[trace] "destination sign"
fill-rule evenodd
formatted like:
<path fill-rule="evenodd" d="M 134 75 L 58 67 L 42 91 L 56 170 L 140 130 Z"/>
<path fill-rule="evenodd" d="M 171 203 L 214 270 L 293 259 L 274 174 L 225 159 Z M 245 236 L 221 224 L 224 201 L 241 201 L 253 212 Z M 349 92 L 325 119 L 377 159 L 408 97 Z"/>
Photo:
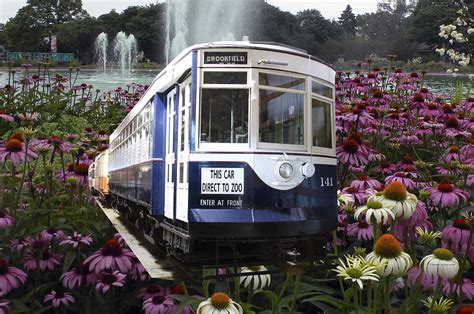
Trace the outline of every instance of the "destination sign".
<path fill-rule="evenodd" d="M 201 194 L 236 194 L 240 195 L 244 194 L 244 168 L 201 168 Z"/>
<path fill-rule="evenodd" d="M 247 52 L 218 52 L 211 51 L 207 52 L 204 52 L 204 64 L 247 64 Z"/>

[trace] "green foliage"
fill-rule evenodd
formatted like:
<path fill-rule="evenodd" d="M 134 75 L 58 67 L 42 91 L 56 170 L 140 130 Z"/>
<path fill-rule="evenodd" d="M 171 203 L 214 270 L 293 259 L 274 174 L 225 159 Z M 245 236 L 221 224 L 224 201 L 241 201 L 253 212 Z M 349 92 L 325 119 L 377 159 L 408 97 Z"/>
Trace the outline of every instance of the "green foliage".
<path fill-rule="evenodd" d="M 352 7 L 348 4 L 345 9 L 341 14 L 338 20 L 338 22 L 341 26 L 344 31 L 349 34 L 354 35 L 356 34 L 356 30 L 357 22 L 355 14 L 352 11 Z"/>

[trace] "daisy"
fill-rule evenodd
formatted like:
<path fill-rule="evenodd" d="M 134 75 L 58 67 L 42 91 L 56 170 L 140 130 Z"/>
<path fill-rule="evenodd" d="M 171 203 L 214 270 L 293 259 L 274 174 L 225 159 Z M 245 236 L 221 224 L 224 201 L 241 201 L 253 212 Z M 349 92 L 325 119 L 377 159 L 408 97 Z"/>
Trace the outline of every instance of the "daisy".
<path fill-rule="evenodd" d="M 240 270 L 241 275 L 240 279 L 240 283 L 246 288 L 250 286 L 255 290 L 259 289 L 263 289 L 268 286 L 269 286 L 271 282 L 271 278 L 270 274 L 263 274 L 245 275 L 246 273 L 261 272 L 265 272 L 269 270 L 264 266 L 251 266 L 249 267 L 242 267 Z"/>
<path fill-rule="evenodd" d="M 339 264 L 334 271 L 336 272 L 338 277 L 341 277 L 345 280 L 351 281 L 353 283 L 357 283 L 362 290 L 363 288 L 363 281 L 374 281 L 378 282 L 380 277 L 377 274 L 377 267 L 370 263 L 367 263 L 363 257 L 359 256 L 354 257 L 345 255 L 346 262 L 340 259 L 339 260 Z"/>
<path fill-rule="evenodd" d="M 374 236 L 374 226 L 369 224 L 364 221 L 360 221 L 362 222 L 358 222 L 351 224 L 349 224 L 347 228 L 347 234 L 350 236 L 357 237 L 358 240 L 364 240 L 366 241 L 372 239 Z"/>
<path fill-rule="evenodd" d="M 176 306 L 173 300 L 173 299 L 159 295 L 154 297 L 146 299 L 143 304 L 143 309 L 145 314 L 160 314 L 175 313 L 176 309 Z"/>
<path fill-rule="evenodd" d="M 67 236 L 67 238 L 59 243 L 61 245 L 68 245 L 74 248 L 77 248 L 80 244 L 85 245 L 87 246 L 91 244 L 93 240 L 92 238 L 92 234 L 86 235 L 88 236 L 83 236 L 75 231 L 73 236 Z"/>
<path fill-rule="evenodd" d="M 15 222 L 14 218 L 7 214 L 7 212 L 3 210 L 0 210 L 0 229 L 4 229 L 14 224 Z"/>
<path fill-rule="evenodd" d="M 97 280 L 97 275 L 93 272 L 90 271 L 88 265 L 81 262 L 79 267 L 76 267 L 67 272 L 63 273 L 60 278 L 64 287 L 66 288 L 73 289 L 77 287 L 81 287 L 95 284 Z"/>
<path fill-rule="evenodd" d="M 358 208 L 355 213 L 354 218 L 359 220 L 361 215 L 365 215 L 365 220 L 372 223 L 385 224 L 389 223 L 389 218 L 395 219 L 395 215 L 393 211 L 391 206 L 384 206 L 380 201 L 369 200 L 366 205 Z"/>
<path fill-rule="evenodd" d="M 243 310 L 241 305 L 229 298 L 227 294 L 220 292 L 215 292 L 211 297 L 204 301 L 200 303 L 197 310 L 197 314 L 243 314 Z"/>
<path fill-rule="evenodd" d="M 165 297 L 166 296 L 165 289 L 159 285 L 157 284 L 152 284 L 145 287 L 141 288 L 137 294 L 137 298 L 141 299 L 144 301 L 150 298 L 157 296 Z"/>
<path fill-rule="evenodd" d="M 447 179 L 443 179 L 439 185 L 436 188 L 432 187 L 427 188 L 424 190 L 430 193 L 429 198 L 433 203 L 434 206 L 449 207 L 453 206 L 457 206 L 468 201 L 469 193 L 460 189 L 454 187 L 452 184 L 448 183 Z"/>
<path fill-rule="evenodd" d="M 98 279 L 96 285 L 96 290 L 104 295 L 112 286 L 117 287 L 123 287 L 126 275 L 123 274 L 118 271 L 114 271 L 113 273 L 106 272 L 102 272 L 98 274 Z"/>
<path fill-rule="evenodd" d="M 126 273 L 132 268 L 132 260 L 135 255 L 128 249 L 121 246 L 118 241 L 112 239 L 105 242 L 101 249 L 97 251 L 87 258 L 84 262 L 89 264 L 90 270 L 98 273 L 103 270 L 109 269 L 114 270 L 119 269 L 121 272 Z"/>
<path fill-rule="evenodd" d="M 61 306 L 61 304 L 62 304 L 67 307 L 70 303 L 71 304 L 75 302 L 75 300 L 71 293 L 65 292 L 66 293 L 61 292 L 57 292 L 53 289 L 49 294 L 44 297 L 43 303 L 50 302 L 50 300 L 54 308 L 57 308 Z"/>
<path fill-rule="evenodd" d="M 443 248 L 438 248 L 433 251 L 433 254 L 428 255 L 423 258 L 420 263 L 420 266 L 423 271 L 435 277 L 438 276 L 444 279 L 451 279 L 456 275 L 459 270 L 459 264 L 457 260 L 452 253 L 452 252 L 447 249 Z"/>
<path fill-rule="evenodd" d="M 15 267 L 9 267 L 7 261 L 0 258 L 0 296 L 3 296 L 10 292 L 13 289 L 17 288 L 21 285 L 26 283 L 27 275 L 21 270 Z"/>
<path fill-rule="evenodd" d="M 400 244 L 394 236 L 389 234 L 383 234 L 377 241 L 374 247 L 374 251 L 367 255 L 366 260 L 376 266 L 380 266 L 377 272 L 382 277 L 386 277 L 391 275 L 400 276 L 406 273 L 411 267 L 413 263 L 411 257 L 407 253 L 403 252 Z"/>
<path fill-rule="evenodd" d="M 381 202 L 385 206 L 391 206 L 397 218 L 408 219 L 413 213 L 416 209 L 417 202 L 418 202 L 417 198 L 414 194 L 408 193 L 404 185 L 397 181 L 392 181 L 385 188 L 382 193 L 378 193 L 370 198 L 369 200 L 373 200 Z"/>
<path fill-rule="evenodd" d="M 38 155 L 29 148 L 25 151 L 25 146 L 22 141 L 16 138 L 10 138 L 3 147 L 0 147 L 0 161 L 5 162 L 5 160 L 10 159 L 15 167 L 17 166 L 26 159 L 36 158 Z"/>
<path fill-rule="evenodd" d="M 462 290 L 464 296 L 466 296 L 471 302 L 474 298 L 474 282 L 467 278 L 463 278 L 462 280 L 462 284 L 460 286 L 459 282 L 460 283 L 459 279 L 461 279 L 455 277 L 454 282 L 451 286 L 451 281 L 444 281 L 443 286 L 443 291 L 445 295 L 449 295 L 452 291 L 458 295 L 459 296 Z"/>

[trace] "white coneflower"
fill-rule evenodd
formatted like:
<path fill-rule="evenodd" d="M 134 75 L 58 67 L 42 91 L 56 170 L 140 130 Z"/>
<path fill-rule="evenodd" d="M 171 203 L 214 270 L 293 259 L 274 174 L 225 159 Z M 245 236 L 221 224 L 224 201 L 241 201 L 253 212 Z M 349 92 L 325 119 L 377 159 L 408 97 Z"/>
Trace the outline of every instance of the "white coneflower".
<path fill-rule="evenodd" d="M 385 206 L 391 206 L 395 214 L 396 218 L 409 219 L 415 211 L 418 200 L 414 194 L 408 193 L 404 185 L 397 181 L 392 181 L 385 188 L 382 192 L 370 197 L 368 201 L 372 200 L 381 202 Z"/>
<path fill-rule="evenodd" d="M 436 300 L 432 297 L 431 296 L 426 299 L 427 300 L 422 300 L 423 304 L 428 308 L 435 313 L 446 313 L 451 309 L 454 304 L 454 302 L 450 299 L 449 299 L 442 297 L 438 300 Z"/>
<path fill-rule="evenodd" d="M 339 207 L 342 206 L 353 206 L 355 201 L 354 198 L 354 196 L 350 194 L 341 194 L 341 192 L 339 189 L 337 192 L 337 203 Z"/>
<path fill-rule="evenodd" d="M 438 248 L 433 251 L 433 254 L 428 255 L 423 258 L 420 263 L 420 267 L 424 272 L 433 276 L 434 277 L 438 276 L 444 279 L 449 279 L 455 277 L 459 270 L 459 263 L 450 250 L 443 248 Z"/>
<path fill-rule="evenodd" d="M 377 274 L 377 267 L 374 265 L 366 262 L 364 258 L 360 256 L 346 256 L 346 262 L 340 259 L 339 258 L 340 265 L 336 267 L 335 271 L 340 278 L 341 276 L 344 280 L 348 280 L 359 285 L 360 289 L 363 289 L 363 281 L 379 281 L 379 277 Z"/>
<path fill-rule="evenodd" d="M 407 253 L 403 252 L 401 246 L 395 237 L 389 234 L 384 234 L 379 238 L 375 244 L 374 251 L 367 255 L 366 260 L 376 266 L 379 266 L 377 273 L 382 277 L 387 277 L 391 275 L 398 276 L 405 274 L 410 269 L 413 264 L 411 257 Z"/>
<path fill-rule="evenodd" d="M 365 214 L 365 219 L 367 222 L 376 223 L 381 224 L 379 223 L 385 224 L 389 221 L 389 217 L 395 220 L 395 215 L 392 210 L 393 206 L 385 205 L 381 202 L 374 200 L 369 200 L 365 206 L 359 207 L 356 211 L 354 215 L 355 219 L 359 219 L 359 216 Z"/>
<path fill-rule="evenodd" d="M 220 292 L 216 292 L 209 298 L 205 301 L 201 302 L 197 310 L 197 314 L 243 314 L 243 310 L 241 305 L 231 299 L 227 294 Z"/>
<path fill-rule="evenodd" d="M 245 275 L 245 273 L 259 272 L 263 272 L 267 271 L 267 268 L 263 266 L 253 266 L 249 267 L 242 267 L 240 270 L 241 275 L 240 280 L 240 284 L 247 288 L 250 284 L 254 290 L 262 289 L 270 285 L 271 281 L 271 277 L 270 274 L 261 274 L 249 275 Z"/>

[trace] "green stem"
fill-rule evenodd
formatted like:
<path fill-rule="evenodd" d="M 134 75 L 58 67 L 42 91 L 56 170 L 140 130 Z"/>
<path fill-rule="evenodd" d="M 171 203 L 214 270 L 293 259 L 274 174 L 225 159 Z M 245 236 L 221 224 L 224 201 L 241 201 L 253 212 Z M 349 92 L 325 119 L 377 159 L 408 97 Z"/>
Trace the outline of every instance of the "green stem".
<path fill-rule="evenodd" d="M 390 277 L 387 277 L 385 280 L 384 285 L 385 283 L 385 295 L 384 299 L 385 303 L 385 313 L 391 313 L 390 304 Z"/>
<path fill-rule="evenodd" d="M 301 277 L 302 273 L 300 272 L 298 272 L 295 277 L 295 286 L 291 303 L 290 314 L 294 312 L 294 309 L 295 307 L 298 294 L 301 280 Z"/>

